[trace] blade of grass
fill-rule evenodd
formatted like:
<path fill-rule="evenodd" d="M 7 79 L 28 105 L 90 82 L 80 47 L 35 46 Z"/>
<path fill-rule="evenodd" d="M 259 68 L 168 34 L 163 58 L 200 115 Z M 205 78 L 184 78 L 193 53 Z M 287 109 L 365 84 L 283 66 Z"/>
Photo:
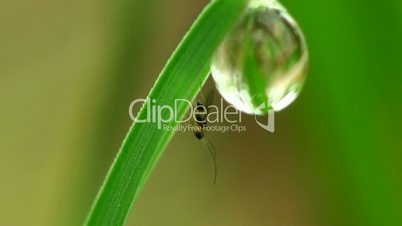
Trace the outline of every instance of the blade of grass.
<path fill-rule="evenodd" d="M 166 105 L 173 106 L 176 99 L 192 100 L 195 96 L 208 76 L 210 60 L 213 54 L 224 37 L 230 30 L 245 7 L 247 0 L 212 0 L 190 29 L 164 68 L 149 95 L 147 100 L 157 100 L 157 105 Z M 150 172 L 173 135 L 173 131 L 158 129 L 157 123 L 134 123 L 129 131 L 96 199 L 86 221 L 86 225 L 123 225 L 132 206 Z M 179 102 L 176 113 L 178 118 L 182 118 L 188 108 L 187 104 Z M 145 119 L 149 113 L 147 107 L 143 106 L 138 115 L 137 119 Z M 177 126 L 176 120 L 171 120 L 166 126 Z"/>

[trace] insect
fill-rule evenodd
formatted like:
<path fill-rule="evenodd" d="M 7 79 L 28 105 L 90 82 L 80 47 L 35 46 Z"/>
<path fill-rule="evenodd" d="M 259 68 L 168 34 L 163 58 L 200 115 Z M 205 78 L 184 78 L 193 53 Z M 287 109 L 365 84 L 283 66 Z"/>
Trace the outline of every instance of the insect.
<path fill-rule="evenodd" d="M 213 184 L 215 184 L 216 183 L 217 173 L 216 152 L 214 147 L 210 141 L 205 137 L 205 132 L 208 121 L 207 119 L 208 117 L 209 112 L 210 113 L 208 108 L 212 103 L 213 102 L 214 90 L 211 90 L 208 95 L 206 99 L 203 96 L 201 91 L 201 98 L 199 98 L 203 100 L 197 100 L 196 105 L 194 112 L 194 116 L 196 127 L 194 131 L 194 134 L 197 139 L 202 141 L 207 146 L 212 158 L 214 166 L 214 173 Z"/>

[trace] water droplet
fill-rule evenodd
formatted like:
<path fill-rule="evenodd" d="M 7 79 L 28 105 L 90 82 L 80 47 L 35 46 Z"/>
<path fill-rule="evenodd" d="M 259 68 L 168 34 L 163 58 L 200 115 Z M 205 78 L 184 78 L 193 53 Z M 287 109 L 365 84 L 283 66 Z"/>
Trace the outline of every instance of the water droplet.
<path fill-rule="evenodd" d="M 212 59 L 211 71 L 218 90 L 227 101 L 242 111 L 251 114 L 266 114 L 269 109 L 280 110 L 286 107 L 296 99 L 302 88 L 307 73 L 308 53 L 304 37 L 299 27 L 295 21 L 279 3 L 273 0 L 250 0 L 246 9 L 238 23 L 222 43 Z"/>

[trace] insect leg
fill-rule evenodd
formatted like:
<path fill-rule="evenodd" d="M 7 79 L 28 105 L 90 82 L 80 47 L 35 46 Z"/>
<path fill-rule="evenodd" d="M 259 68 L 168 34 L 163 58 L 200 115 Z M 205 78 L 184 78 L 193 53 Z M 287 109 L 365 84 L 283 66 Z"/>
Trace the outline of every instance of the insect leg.
<path fill-rule="evenodd" d="M 209 152 L 210 152 L 214 167 L 214 173 L 213 184 L 215 185 L 217 177 L 217 173 L 218 169 L 217 168 L 217 164 L 216 157 L 217 157 L 215 148 L 214 147 L 210 141 L 205 137 L 202 140 L 206 145 L 208 148 Z"/>

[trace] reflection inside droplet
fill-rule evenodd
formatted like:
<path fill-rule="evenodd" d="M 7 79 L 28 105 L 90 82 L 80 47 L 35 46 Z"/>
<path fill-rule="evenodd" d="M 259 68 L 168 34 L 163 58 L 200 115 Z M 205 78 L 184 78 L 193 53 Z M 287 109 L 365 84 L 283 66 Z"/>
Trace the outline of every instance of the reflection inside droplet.
<path fill-rule="evenodd" d="M 271 0 L 251 0 L 241 19 L 222 43 L 213 57 L 211 69 L 217 88 L 223 97 L 241 111 L 252 114 L 264 114 L 271 108 L 278 111 L 286 107 L 296 99 L 300 92 L 306 76 L 308 60 L 308 53 L 304 38 L 300 29 L 296 23 L 278 2 Z M 268 108 L 259 108 L 262 104 L 268 105 Z"/>

